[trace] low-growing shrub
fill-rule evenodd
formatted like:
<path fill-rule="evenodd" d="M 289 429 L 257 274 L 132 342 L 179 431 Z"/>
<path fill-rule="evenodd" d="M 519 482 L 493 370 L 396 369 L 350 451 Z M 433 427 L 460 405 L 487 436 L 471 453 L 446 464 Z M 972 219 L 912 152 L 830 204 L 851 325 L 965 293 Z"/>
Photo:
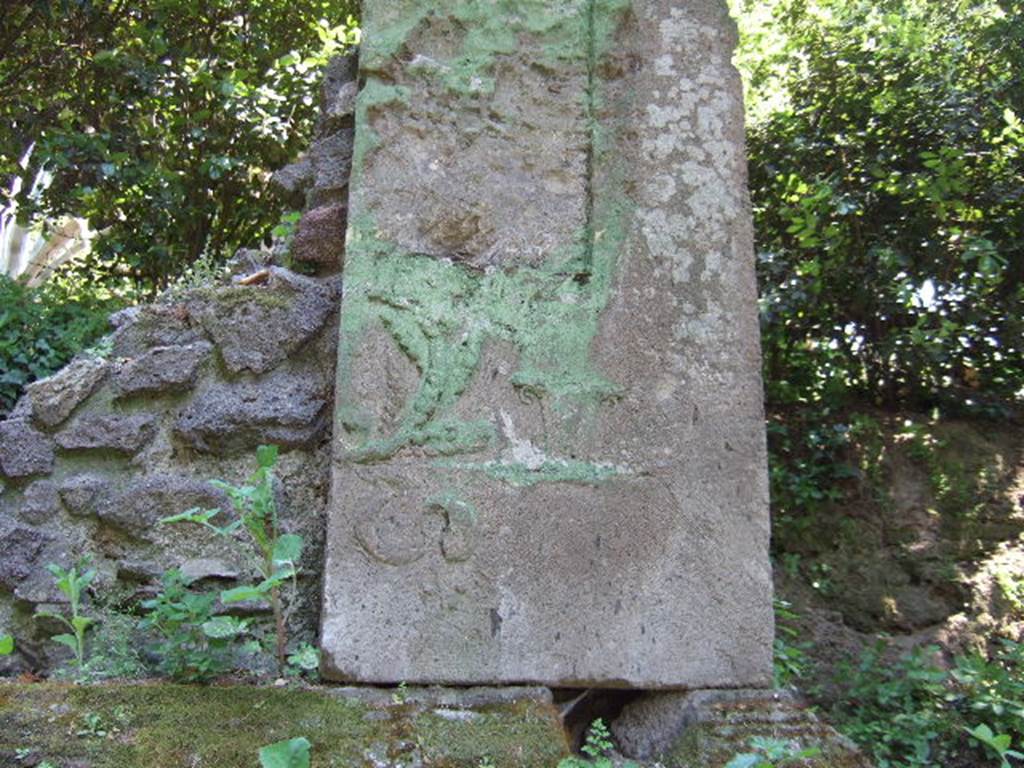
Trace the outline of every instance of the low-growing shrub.
<path fill-rule="evenodd" d="M 950 671 L 937 664 L 938 646 L 919 647 L 893 663 L 887 661 L 885 640 L 863 652 L 858 663 L 839 666 L 837 681 L 841 681 L 846 693 L 832 709 L 832 718 L 839 729 L 860 744 L 873 757 L 878 768 L 904 768 L 941 765 L 952 766 L 981 764 L 985 744 L 972 735 L 983 725 L 1002 743 L 1020 743 L 1024 736 L 1024 647 L 1005 640 L 990 658 L 978 653 L 957 657 Z"/>

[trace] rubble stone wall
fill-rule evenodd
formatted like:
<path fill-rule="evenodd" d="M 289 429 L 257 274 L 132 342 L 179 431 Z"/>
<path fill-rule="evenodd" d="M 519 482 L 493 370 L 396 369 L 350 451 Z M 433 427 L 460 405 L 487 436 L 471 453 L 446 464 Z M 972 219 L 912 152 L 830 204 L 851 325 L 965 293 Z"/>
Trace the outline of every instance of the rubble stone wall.
<path fill-rule="evenodd" d="M 17 654 L 0 658 L 0 672 L 53 670 L 66 652 L 47 638 L 62 629 L 37 615 L 65 602 L 45 566 L 52 562 L 66 566 L 87 554 L 98 572 L 91 615 L 105 607 L 133 605 L 153 593 L 164 570 L 177 567 L 199 587 L 224 588 L 251 580 L 253 573 L 238 548 L 196 527 L 159 524 L 160 519 L 195 507 L 229 509 L 228 497 L 209 483 L 213 478 L 241 484 L 254 472 L 256 447 L 272 443 L 282 449 L 276 471 L 282 527 L 306 540 L 299 582 L 300 594 L 291 621 L 295 640 L 315 641 L 318 619 L 340 293 L 348 177 L 351 162 L 355 61 L 342 57 L 329 64 L 324 80 L 322 117 L 310 151 L 275 176 L 276 186 L 304 212 L 293 235 L 269 249 L 243 251 L 233 260 L 233 281 L 170 293 L 154 303 L 126 310 L 111 318 L 113 332 L 97 350 L 81 355 L 54 376 L 29 385 L 22 400 L 0 425 L 0 628 L 17 636 Z M 261 606 L 241 604 L 241 611 L 261 611 Z"/>

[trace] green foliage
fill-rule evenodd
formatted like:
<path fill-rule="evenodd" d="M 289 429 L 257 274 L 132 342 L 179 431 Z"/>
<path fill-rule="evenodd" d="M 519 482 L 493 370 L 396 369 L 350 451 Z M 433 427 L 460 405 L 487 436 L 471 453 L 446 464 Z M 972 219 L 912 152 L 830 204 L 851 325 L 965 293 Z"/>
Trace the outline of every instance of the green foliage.
<path fill-rule="evenodd" d="M 956 702 L 970 722 L 980 722 L 992 726 L 998 733 L 1009 733 L 1020 739 L 1024 738 L 1024 646 L 1004 639 L 999 644 L 996 652 L 991 659 L 979 654 L 958 657 L 951 673 L 958 696 Z"/>
<path fill-rule="evenodd" d="M 218 509 L 204 510 L 195 508 L 174 516 L 162 519 L 162 523 L 193 523 L 208 529 L 218 536 L 233 541 L 235 532 L 243 529 L 248 536 L 251 552 L 255 554 L 255 567 L 262 579 L 256 584 L 239 586 L 221 593 L 220 598 L 226 604 L 252 600 L 269 600 L 274 613 L 278 669 L 279 673 L 284 673 L 286 665 L 287 642 L 285 609 L 282 603 L 281 587 L 289 582 L 293 585 L 304 544 L 301 535 L 282 533 L 279 526 L 275 497 L 273 469 L 277 460 L 278 450 L 276 446 L 260 446 L 257 450 L 257 469 L 247 485 L 237 486 L 221 481 L 212 481 L 213 485 L 226 493 L 231 501 L 237 517 L 225 526 L 216 525 L 212 522 L 222 511 Z"/>
<path fill-rule="evenodd" d="M 937 647 L 917 648 L 897 664 L 885 665 L 882 661 L 886 646 L 883 641 L 866 650 L 857 665 L 843 665 L 838 678 L 844 680 L 845 695 L 832 714 L 841 730 L 870 751 L 880 768 L 892 766 L 930 766 L 949 756 L 948 736 L 956 732 L 952 711 L 946 706 L 946 672 L 930 661 L 938 651 Z"/>
<path fill-rule="evenodd" d="M 805 675 L 810 662 L 806 653 L 809 644 L 797 642 L 801 632 L 792 624 L 800 617 L 792 610 L 792 605 L 784 600 L 776 598 L 774 604 L 776 623 L 776 632 L 773 649 L 773 680 L 776 688 L 782 688 L 793 684 Z"/>
<path fill-rule="evenodd" d="M 1024 5 L 1002 0 L 882 0 L 737 0 L 744 35 L 740 61 L 747 76 L 751 119 L 749 151 L 759 257 L 767 394 L 773 406 L 837 403 L 845 397 L 865 397 L 888 405 L 941 403 L 949 407 L 977 407 L 1013 397 L 1024 385 L 1024 196 L 1024 83 L 1017 74 L 1024 68 Z"/>
<path fill-rule="evenodd" d="M 295 676 L 306 675 L 314 679 L 318 677 L 320 661 L 320 650 L 310 643 L 300 643 L 292 653 L 287 658 L 289 674 Z"/>
<path fill-rule="evenodd" d="M 85 637 L 87 630 L 95 624 L 95 619 L 81 615 L 83 593 L 96 577 L 96 570 L 88 568 L 89 558 L 83 558 L 68 570 L 52 563 L 47 565 L 47 569 L 55 579 L 58 588 L 69 601 L 71 612 L 70 618 L 53 612 L 39 612 L 36 616 L 54 619 L 62 623 L 70 630 L 70 634 L 59 634 L 52 637 L 53 641 L 70 648 L 74 652 L 76 667 L 79 672 L 83 669 L 85 658 Z"/>
<path fill-rule="evenodd" d="M 1014 573 L 1000 570 L 995 575 L 996 583 L 1003 598 L 1018 615 L 1024 616 L 1024 574 Z"/>
<path fill-rule="evenodd" d="M 9 635 L 0 635 L 0 656 L 9 655 L 14 652 L 15 645 L 13 636 Z"/>
<path fill-rule="evenodd" d="M 828 507 L 844 498 L 844 486 L 857 472 L 847 460 L 850 444 L 850 426 L 825 412 L 813 414 L 814 424 L 795 414 L 786 421 L 772 420 L 768 422 L 771 494 L 776 547 L 783 550 L 798 547 L 811 531 L 817 519 Z"/>
<path fill-rule="evenodd" d="M 995 734 L 988 725 L 982 724 L 972 729 L 964 729 L 968 734 L 994 752 L 1000 761 L 1000 768 L 1011 768 L 1011 764 L 1007 757 L 1024 760 L 1024 754 L 1011 749 L 1012 739 L 1008 734 Z"/>
<path fill-rule="evenodd" d="M 599 718 L 592 722 L 586 734 L 584 743 L 581 749 L 586 758 L 576 756 L 565 758 L 559 762 L 558 768 L 612 768 L 616 763 L 609 757 L 614 747 L 609 729 L 603 719 Z M 617 763 L 623 768 L 638 768 L 637 764 L 631 761 Z"/>
<path fill-rule="evenodd" d="M 391 695 L 391 702 L 397 706 L 400 706 L 406 703 L 408 695 L 408 684 L 404 681 L 400 681 L 394 692 Z"/>
<path fill-rule="evenodd" d="M 163 575 L 161 591 L 153 598 L 143 602 L 142 607 L 147 611 L 141 623 L 143 630 L 155 632 L 160 639 L 156 647 L 161 672 L 179 680 L 196 682 L 205 681 L 234 669 L 240 649 L 239 641 L 248 631 L 248 621 L 229 616 L 215 615 L 216 594 L 193 591 L 179 570 L 170 570 Z"/>
<path fill-rule="evenodd" d="M 819 756 L 822 752 L 818 747 L 802 748 L 797 744 L 782 740 L 764 737 L 753 737 L 750 742 L 750 746 L 753 752 L 737 754 L 728 763 L 724 768 L 779 768 Z"/>
<path fill-rule="evenodd" d="M 141 656 L 137 629 L 138 621 L 136 617 L 123 613 L 100 608 L 98 612 L 99 619 L 95 627 L 90 633 L 90 655 L 75 676 L 77 680 L 92 682 L 115 679 L 130 679 L 146 677 L 148 671 Z"/>
<path fill-rule="evenodd" d="M 591 725 L 586 735 L 585 742 L 582 748 L 582 752 L 592 759 L 597 759 L 607 756 L 614 746 L 611 740 L 611 734 L 602 718 L 598 718 Z"/>
<path fill-rule="evenodd" d="M 1024 737 L 1024 648 L 1005 640 L 992 659 L 976 654 L 957 657 L 952 672 L 942 669 L 933 660 L 939 649 L 933 646 L 915 649 L 895 663 L 886 663 L 883 657 L 886 649 L 884 641 L 866 651 L 857 665 L 846 665 L 839 669 L 836 681 L 841 681 L 846 693 L 831 713 L 838 727 L 871 754 L 879 768 L 923 766 L 969 761 L 978 757 L 976 750 L 964 736 L 964 732 L 985 734 L 979 725 L 1002 737 L 996 743 L 1008 749 L 1012 739 Z"/>
<path fill-rule="evenodd" d="M 109 292 L 90 287 L 80 280 L 52 281 L 39 288 L 29 288 L 0 274 L 0 418 L 13 407 L 25 385 L 35 380 L 49 376 L 70 361 L 77 353 L 95 343 L 108 329 L 108 314 L 121 306 L 120 300 Z"/>
<path fill-rule="evenodd" d="M 23 214 L 56 217 L 66 213 L 84 217 L 101 235 L 83 269 L 94 277 L 126 275 L 142 288 L 157 289 L 204 253 L 219 259 L 265 236 L 277 221 L 281 205 L 268 194 L 269 172 L 291 160 L 307 143 L 312 133 L 323 62 L 356 40 L 352 0 L 212 0 L 203 3 L 168 0 L 91 2 L 44 0 L 15 0 L 5 4 L 0 41 L 0 86 L 9 97 L 0 101 L 0 172 L 5 194 L 10 196 L 14 177 L 26 180 L 17 199 Z M 38 196 L 31 195 L 32 181 L 43 167 L 54 175 L 54 182 Z M 18 161 L 28 156 L 28 167 L 22 170 Z"/>
<path fill-rule="evenodd" d="M 282 741 L 259 749 L 259 757 L 261 768 L 309 768 L 311 743 L 306 739 L 301 737 Z"/>

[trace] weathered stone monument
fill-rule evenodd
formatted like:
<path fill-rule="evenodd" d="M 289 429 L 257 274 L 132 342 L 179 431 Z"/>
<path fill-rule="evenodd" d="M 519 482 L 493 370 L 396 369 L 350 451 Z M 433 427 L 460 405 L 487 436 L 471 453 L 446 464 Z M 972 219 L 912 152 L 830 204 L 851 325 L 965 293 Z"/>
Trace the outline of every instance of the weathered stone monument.
<path fill-rule="evenodd" d="M 751 223 L 747 200 L 741 86 L 731 62 L 736 30 L 719 0 L 365 0 L 343 292 L 321 639 L 327 675 L 347 681 L 467 684 L 533 682 L 547 685 L 646 688 L 758 687 L 770 684 L 773 621 L 768 546 L 769 526 Z"/>

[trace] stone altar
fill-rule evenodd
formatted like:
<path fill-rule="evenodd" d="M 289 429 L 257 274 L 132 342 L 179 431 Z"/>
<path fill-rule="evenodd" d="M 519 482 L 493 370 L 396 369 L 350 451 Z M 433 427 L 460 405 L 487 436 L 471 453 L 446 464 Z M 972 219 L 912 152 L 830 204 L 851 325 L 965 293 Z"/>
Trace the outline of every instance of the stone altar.
<path fill-rule="evenodd" d="M 731 64 L 736 34 L 722 0 L 365 0 L 342 299 L 321 638 L 327 677 L 369 683 L 536 683 L 558 687 L 689 688 L 763 687 L 770 684 L 773 629 L 766 464 L 751 218 L 747 199 L 741 83 Z"/>

